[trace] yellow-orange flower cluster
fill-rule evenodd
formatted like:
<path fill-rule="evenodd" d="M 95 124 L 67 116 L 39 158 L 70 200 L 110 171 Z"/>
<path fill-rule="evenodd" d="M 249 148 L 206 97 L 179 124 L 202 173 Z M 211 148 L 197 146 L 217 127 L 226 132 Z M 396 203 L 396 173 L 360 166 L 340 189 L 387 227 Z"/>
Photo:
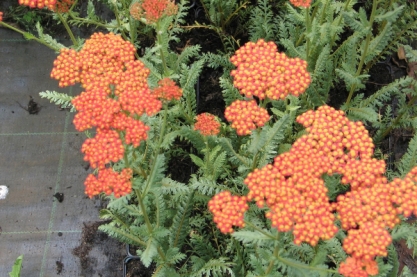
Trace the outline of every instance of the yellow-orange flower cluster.
<path fill-rule="evenodd" d="M 194 130 L 198 130 L 202 135 L 207 136 L 212 135 L 216 135 L 220 132 L 220 128 L 221 124 L 217 121 L 215 116 L 211 114 L 207 113 L 204 113 L 197 116 L 195 125 L 194 126 Z"/>
<path fill-rule="evenodd" d="M 54 6 L 53 11 L 61 13 L 65 13 L 68 12 L 72 5 L 74 4 L 75 0 L 57 0 L 56 3 L 55 8 Z"/>
<path fill-rule="evenodd" d="M 273 42 L 265 42 L 262 38 L 255 43 L 250 41 L 236 51 L 235 55 L 230 58 L 231 62 L 238 68 L 230 73 L 234 78 L 234 86 L 240 90 L 240 93 L 249 98 L 253 96 L 263 99 L 267 97 L 275 100 L 284 99 L 290 94 L 297 96 L 305 92 L 311 81 L 310 75 L 307 71 L 307 65 L 306 61 L 296 58 L 289 58 L 283 53 L 277 52 L 277 45 Z"/>
<path fill-rule="evenodd" d="M 313 0 L 290 0 L 290 1 L 294 6 L 298 7 L 302 7 L 306 8 L 310 6 L 312 1 Z"/>
<path fill-rule="evenodd" d="M 209 210 L 213 213 L 213 220 L 222 233 L 233 233 L 233 226 L 244 227 L 244 222 L 243 217 L 248 208 L 247 201 L 246 197 L 233 196 L 229 191 L 223 191 L 212 198 L 208 203 Z"/>
<path fill-rule="evenodd" d="M 85 192 L 90 198 L 103 192 L 109 195 L 113 193 L 116 198 L 130 193 L 132 189 L 131 185 L 132 171 L 130 168 L 125 169 L 124 168 L 120 174 L 109 167 L 104 169 L 100 170 L 97 177 L 92 174 L 88 176 L 85 182 Z"/>
<path fill-rule="evenodd" d="M 266 109 L 264 109 L 258 106 L 255 100 L 247 101 L 240 100 L 236 100 L 229 106 L 225 110 L 225 118 L 230 122 L 232 122 L 231 127 L 236 129 L 238 135 L 246 135 L 250 134 L 252 130 L 256 129 L 258 127 L 262 127 L 269 119 L 269 115 Z"/>
<path fill-rule="evenodd" d="M 158 83 L 159 86 L 153 90 L 153 94 L 158 98 L 160 99 L 164 99 L 169 101 L 173 99 L 179 100 L 181 98 L 182 94 L 182 89 L 177 86 L 175 82 L 168 78 L 161 79 Z"/>
<path fill-rule="evenodd" d="M 294 243 L 299 244 L 303 241 L 315 246 L 320 239 L 328 239 L 334 236 L 338 230 L 334 223 L 336 212 L 342 224 L 342 228 L 349 232 L 344 242 L 342 247 L 351 257 L 340 268 L 339 272 L 347 276 L 366 276 L 379 272 L 375 260 L 375 256 L 387 256 L 386 248 L 392 242 L 388 230 L 400 222 L 398 215 L 402 213 L 406 216 L 417 213 L 417 167 L 412 169 L 404 179 L 396 179 L 389 183 L 383 175 L 385 171 L 385 162 L 373 158 L 374 145 L 367 131 L 362 123 L 349 121 L 345 114 L 328 106 L 322 106 L 316 111 L 309 111 L 297 117 L 297 122 L 306 127 L 307 133 L 295 141 L 291 149 L 275 158 L 273 163 L 250 173 L 244 181 L 249 189 L 247 201 L 255 200 L 259 207 L 269 207 L 266 217 L 271 220 L 272 226 L 283 232 L 292 231 L 294 235 Z M 337 201 L 331 204 L 327 194 L 328 190 L 322 178 L 323 174 L 340 174 L 342 184 L 350 185 L 350 191 L 337 197 Z"/>
<path fill-rule="evenodd" d="M 55 6 L 57 0 L 20 0 L 18 1 L 19 5 L 23 5 L 28 6 L 31 8 L 37 8 L 41 9 L 45 7 L 51 10 L 53 10 Z"/>
<path fill-rule="evenodd" d="M 82 152 L 85 153 L 84 160 L 89 162 L 92 168 L 104 169 L 106 164 L 112 162 L 116 162 L 123 158 L 124 148 L 121 140 L 119 135 L 116 131 L 109 129 L 98 129 L 95 137 L 87 139 L 82 146 Z"/>
<path fill-rule="evenodd" d="M 76 130 L 83 131 L 93 127 L 97 128 L 97 133 L 95 137 L 86 140 L 82 147 L 82 151 L 85 155 L 85 160 L 90 162 L 92 167 L 100 169 L 98 180 L 93 182 L 93 177 L 85 184 L 91 187 L 98 182 L 102 185 L 94 187 L 106 187 L 104 177 L 100 177 L 100 171 L 106 171 L 109 163 L 120 161 L 124 154 L 124 148 L 123 141 L 136 147 L 140 145 L 141 141 L 146 140 L 149 127 L 137 118 L 145 113 L 151 116 L 161 110 L 162 104 L 151 91 L 147 83 L 149 71 L 141 61 L 135 59 L 135 47 L 129 42 L 125 41 L 119 36 L 111 33 L 107 34 L 97 33 L 86 41 L 82 49 L 78 52 L 72 49 L 63 49 L 60 54 L 54 62 L 54 67 L 51 73 L 51 77 L 57 79 L 62 87 L 79 83 L 86 90 L 73 99 L 72 103 L 77 111 L 74 120 Z M 130 190 L 111 190 L 116 197 Z M 109 187 L 117 187 L 114 183 L 121 178 L 109 179 Z M 101 190 L 107 194 L 110 190 Z M 95 194 L 88 192 L 90 196 Z"/>
<path fill-rule="evenodd" d="M 178 11 L 178 7 L 174 1 L 168 0 L 142 0 L 141 2 L 137 2 L 132 4 L 130 8 L 130 13 L 133 18 L 139 21 L 141 18 L 145 18 L 147 23 L 150 24 L 154 23 L 164 16 L 168 16 L 175 15 Z"/>
<path fill-rule="evenodd" d="M 359 260 L 357 259 L 352 257 L 348 257 L 345 262 L 341 263 L 341 264 L 339 268 L 339 273 L 347 277 L 368 277 L 368 275 L 377 275 L 378 273 L 378 266 L 375 260 L 367 261 Z"/>

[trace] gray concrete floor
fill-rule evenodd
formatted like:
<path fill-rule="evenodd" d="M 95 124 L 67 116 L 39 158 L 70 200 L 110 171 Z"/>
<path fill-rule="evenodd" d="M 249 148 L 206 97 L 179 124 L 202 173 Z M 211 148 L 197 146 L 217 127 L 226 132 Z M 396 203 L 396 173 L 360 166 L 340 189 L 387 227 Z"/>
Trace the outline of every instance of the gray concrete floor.
<path fill-rule="evenodd" d="M 0 27 L 0 185 L 7 186 L 9 190 L 7 197 L 0 200 L 0 276 L 8 276 L 14 261 L 20 255 L 24 254 L 22 277 L 38 276 L 42 277 L 57 276 L 84 276 L 79 259 L 70 252 L 80 244 L 83 223 L 99 221 L 98 212 L 99 200 L 90 200 L 85 196 L 83 183 L 88 173 L 83 166 L 82 155 L 80 151 L 84 136 L 76 131 L 72 124 L 73 114 L 61 110 L 47 100 L 39 97 L 38 93 L 47 90 L 56 90 L 62 92 L 71 92 L 69 88 L 61 89 L 57 87 L 57 82 L 49 77 L 56 54 L 46 47 L 35 42 L 27 42 L 18 34 Z M 43 107 L 37 115 L 30 114 L 18 105 L 27 106 L 30 96 Z M 64 200 L 61 204 L 53 195 L 58 192 L 64 194 Z M 106 275 L 96 272 L 88 276 L 123 276 L 113 273 Z M 57 274 L 57 260 L 64 265 L 62 272 Z M 100 253 L 97 253 L 97 260 L 100 265 Z"/>

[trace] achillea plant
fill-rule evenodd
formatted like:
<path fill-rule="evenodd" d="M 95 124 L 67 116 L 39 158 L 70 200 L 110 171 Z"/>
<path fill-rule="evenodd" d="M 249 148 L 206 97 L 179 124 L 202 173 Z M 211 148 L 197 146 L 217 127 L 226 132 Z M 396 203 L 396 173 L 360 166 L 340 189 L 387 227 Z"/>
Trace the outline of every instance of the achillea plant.
<path fill-rule="evenodd" d="M 89 4 L 86 18 L 79 17 L 77 1 L 23 1 L 19 4 L 49 9 L 67 30 L 73 45 L 67 48 L 45 33 L 40 24 L 36 25 L 37 35 L 30 34 L 1 21 L 0 25 L 9 28 L 58 52 L 51 75 L 63 87 L 80 84 L 84 91 L 75 96 L 47 91 L 40 94 L 57 104 L 75 111 L 74 123 L 76 130 L 89 132 L 81 150 L 93 169 L 84 182 L 86 194 L 90 197 L 105 197 L 110 203 L 99 215 L 111 221 L 100 229 L 123 242 L 137 245 L 140 258 L 145 266 L 155 265 L 154 276 L 347 276 L 398 276 L 398 258 L 391 243 L 401 238 L 416 249 L 417 233 L 403 218 L 417 213 L 417 169 L 416 165 L 417 135 L 410 141 L 407 153 L 389 171 L 379 142 L 395 128 L 407 128 L 415 132 L 417 86 L 411 77 L 400 79 L 366 97 L 359 90 L 365 87 L 370 67 L 397 47 L 403 35 L 415 37 L 417 23 L 414 8 L 405 1 L 373 0 L 371 11 L 355 1 L 291 0 L 277 9 L 267 0 L 255 1 L 201 1 L 208 24 L 187 25 L 186 18 L 192 18 L 187 1 L 152 0 L 134 1 L 107 1 L 115 19 L 108 22 L 95 14 L 94 5 Z M 198 114 L 196 84 L 208 80 L 200 77 L 204 65 L 224 71 L 219 82 L 226 105 L 223 118 L 207 113 Z M 199 45 L 180 44 L 180 32 L 193 28 L 208 28 L 221 38 L 222 48 L 202 55 Z M 107 29 L 109 33 L 96 33 L 86 40 L 75 38 L 69 25 L 91 24 Z M 339 110 L 327 105 L 339 85 L 344 83 L 347 97 L 341 101 Z M 190 162 L 194 164 L 190 170 L 177 172 L 169 167 Z M 413 51 L 405 47 L 409 61 L 417 60 Z M 156 40 L 150 48 L 141 45 L 147 38 Z M 395 112 L 390 104 L 394 97 L 398 104 Z"/>
<path fill-rule="evenodd" d="M 194 130 L 196 130 L 200 132 L 203 136 L 215 135 L 219 134 L 221 125 L 218 121 L 214 115 L 208 113 L 204 113 L 199 115 L 196 117 L 196 122 L 194 125 Z"/>
<path fill-rule="evenodd" d="M 156 22 L 164 16 L 169 16 L 174 15 L 178 12 L 178 8 L 174 1 L 170 0 L 143 0 L 140 2 L 134 2 L 130 8 L 130 13 L 133 18 L 139 21 L 141 18 L 145 18 L 147 24 L 151 24 Z"/>

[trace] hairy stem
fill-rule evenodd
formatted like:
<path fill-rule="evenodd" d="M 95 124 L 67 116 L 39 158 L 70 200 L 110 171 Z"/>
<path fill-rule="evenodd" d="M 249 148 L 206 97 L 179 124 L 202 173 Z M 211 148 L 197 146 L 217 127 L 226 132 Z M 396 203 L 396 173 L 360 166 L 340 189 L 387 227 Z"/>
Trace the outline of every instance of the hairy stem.
<path fill-rule="evenodd" d="M 362 70 L 369 48 L 369 46 L 372 34 L 372 28 L 377 8 L 378 2 L 378 0 L 373 0 L 372 11 L 370 16 L 369 25 L 370 30 L 369 31 L 366 38 L 365 44 L 357 70 L 355 74 L 355 77 L 357 77 L 361 74 Z M 348 97 L 346 101 L 347 106 L 350 102 L 356 89 L 356 84 L 352 84 Z"/>
<path fill-rule="evenodd" d="M 39 43 L 44 45 L 53 50 L 57 52 L 59 52 L 60 48 L 56 48 L 46 43 L 42 40 L 36 37 L 30 33 L 23 31 L 6 23 L 2 21 L 0 21 L 0 25 L 5 27 L 18 33 L 19 33 L 29 40 L 34 40 Z"/>
<path fill-rule="evenodd" d="M 68 24 L 66 19 L 64 18 L 60 12 L 56 12 L 61 22 L 64 26 L 74 46 L 77 47 L 79 46 L 77 41 L 73 33 Z"/>

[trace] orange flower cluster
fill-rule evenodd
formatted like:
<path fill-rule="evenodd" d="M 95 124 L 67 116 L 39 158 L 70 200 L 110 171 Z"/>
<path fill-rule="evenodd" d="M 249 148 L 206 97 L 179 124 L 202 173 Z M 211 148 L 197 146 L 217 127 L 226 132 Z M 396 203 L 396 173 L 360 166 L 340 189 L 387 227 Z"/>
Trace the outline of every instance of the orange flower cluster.
<path fill-rule="evenodd" d="M 394 179 L 390 184 L 390 190 L 389 195 L 391 196 L 391 200 L 394 204 L 396 208 L 398 214 L 402 214 L 406 217 L 410 217 L 412 214 L 417 215 L 417 167 L 414 167 L 405 177 L 404 179 Z"/>
<path fill-rule="evenodd" d="M 290 1 L 294 6 L 298 7 L 302 7 L 306 8 L 310 6 L 312 1 L 313 0 L 290 0 Z"/>
<path fill-rule="evenodd" d="M 258 127 L 262 127 L 269 119 L 269 115 L 266 109 L 264 109 L 258 106 L 255 100 L 247 101 L 240 100 L 236 100 L 229 106 L 225 110 L 225 117 L 228 121 L 232 123 L 231 127 L 236 129 L 238 135 L 246 135 L 250 134 L 252 130 L 256 129 Z"/>
<path fill-rule="evenodd" d="M 174 1 L 168 0 L 142 0 L 142 2 L 137 2 L 132 4 L 130 8 L 130 14 L 134 19 L 139 20 L 143 17 L 145 18 L 148 24 L 154 23 L 164 16 L 168 16 L 175 15 L 178 11 L 178 7 Z"/>
<path fill-rule="evenodd" d="M 0 12 L 0 22 L 3 21 L 3 12 Z"/>
<path fill-rule="evenodd" d="M 292 231 L 294 235 L 294 243 L 299 244 L 303 241 L 315 246 L 320 239 L 328 239 L 334 236 L 338 230 L 334 223 L 336 212 L 342 224 L 342 228 L 349 232 L 344 242 L 342 247 L 351 257 L 340 268 L 339 272 L 347 276 L 365 276 L 378 273 L 378 269 L 374 259 L 378 256 L 387 256 L 386 248 L 392 241 L 387 229 L 392 228 L 401 221 L 397 216 L 402 213 L 406 216 L 417 213 L 417 167 L 412 169 L 404 179 L 396 179 L 389 183 L 383 175 L 385 171 L 385 162 L 373 158 L 374 145 L 367 131 L 362 123 L 349 121 L 345 114 L 328 106 L 322 106 L 316 111 L 309 111 L 297 117 L 297 122 L 306 127 L 307 133 L 295 141 L 291 149 L 275 158 L 274 163 L 251 172 L 244 181 L 250 190 L 247 196 L 247 201 L 254 200 L 259 207 L 267 206 L 269 210 L 265 216 L 271 220 L 272 226 L 283 232 Z M 328 190 L 322 178 L 323 174 L 340 174 L 342 184 L 350 184 L 350 191 L 337 197 L 337 201 L 331 204 L 327 195 Z"/>
<path fill-rule="evenodd" d="M 204 113 L 197 116 L 195 125 L 194 126 L 194 130 L 198 130 L 202 135 L 207 136 L 212 135 L 216 135 L 220 132 L 220 128 L 221 124 L 217 121 L 215 116 L 211 114 L 207 113 Z"/>
<path fill-rule="evenodd" d="M 151 116 L 161 110 L 162 104 L 151 91 L 147 83 L 149 71 L 141 61 L 135 59 L 135 47 L 129 42 L 125 41 L 119 36 L 112 33 L 107 34 L 97 33 L 86 41 L 82 49 L 78 52 L 72 49 L 63 49 L 60 54 L 54 62 L 54 67 L 51 73 L 51 77 L 57 79 L 61 87 L 79 83 L 86 90 L 73 99 L 72 103 L 77 111 L 73 121 L 77 130 L 83 131 L 94 127 L 98 128 L 96 136 L 85 141 L 82 147 L 82 151 L 85 155 L 84 159 L 90 162 L 92 167 L 100 169 L 98 178 L 93 182 L 92 176 L 86 184 L 89 188 L 87 194 L 91 196 L 97 194 L 92 192 L 93 188 L 108 187 L 117 188 L 116 181 L 123 180 L 118 177 L 112 177 L 107 185 L 103 183 L 106 179 L 100 175 L 102 171 L 106 172 L 109 163 L 119 161 L 124 155 L 123 139 L 126 144 L 131 144 L 136 147 L 140 145 L 141 141 L 146 140 L 149 127 L 137 118 L 145 113 Z M 110 190 L 117 197 L 131 190 L 123 189 L 124 190 L 106 189 L 101 191 L 108 194 Z"/>
<path fill-rule="evenodd" d="M 246 197 L 232 196 L 229 191 L 223 191 L 212 198 L 208 203 L 209 210 L 213 213 L 214 221 L 222 233 L 233 233 L 233 226 L 244 227 L 244 222 L 243 217 L 248 208 L 247 201 Z"/>
<path fill-rule="evenodd" d="M 116 162 L 123 158 L 124 150 L 123 144 L 118 133 L 116 131 L 109 129 L 97 129 L 97 133 L 94 138 L 90 138 L 85 141 L 82 146 L 82 152 L 85 153 L 84 160 L 89 162 L 92 168 L 104 169 L 107 163 Z"/>
<path fill-rule="evenodd" d="M 51 10 L 53 10 L 55 6 L 57 0 L 20 0 L 18 1 L 19 5 L 23 5 L 28 6 L 31 8 L 37 8 L 41 9 L 45 7 Z"/>
<path fill-rule="evenodd" d="M 367 261 L 363 261 L 350 257 L 348 257 L 345 262 L 341 263 L 340 267 L 339 268 L 339 273 L 347 277 L 368 277 L 368 275 L 374 275 L 378 274 L 378 266 L 375 260 Z"/>
<path fill-rule="evenodd" d="M 168 78 L 161 79 L 158 83 L 159 86 L 153 90 L 153 94 L 158 98 L 160 99 L 164 99 L 169 101 L 173 99 L 179 100 L 181 98 L 182 94 L 182 89 L 177 86 L 175 82 Z"/>
<path fill-rule="evenodd" d="M 290 94 L 297 96 L 305 92 L 311 81 L 310 75 L 307 70 L 307 62 L 298 58 L 289 58 L 283 53 L 277 52 L 277 45 L 273 42 L 265 42 L 262 38 L 255 43 L 250 41 L 236 51 L 235 55 L 230 58 L 231 62 L 238 68 L 230 73 L 234 78 L 234 86 L 240 90 L 240 93 L 248 97 L 256 96 L 260 99 L 268 98 L 276 100 L 280 99 L 284 99 Z"/>
<path fill-rule="evenodd" d="M 74 4 L 75 0 L 57 0 L 56 3 L 55 7 L 54 7 L 53 11 L 61 13 L 65 13 L 69 11 L 70 7 Z"/>
<path fill-rule="evenodd" d="M 90 198 L 103 192 L 109 195 L 113 193 L 116 198 L 130 193 L 132 189 L 131 185 L 132 171 L 130 168 L 125 169 L 124 168 L 120 174 L 114 171 L 110 168 L 107 168 L 100 170 L 97 177 L 92 174 L 88 176 L 85 182 L 85 192 Z"/>

